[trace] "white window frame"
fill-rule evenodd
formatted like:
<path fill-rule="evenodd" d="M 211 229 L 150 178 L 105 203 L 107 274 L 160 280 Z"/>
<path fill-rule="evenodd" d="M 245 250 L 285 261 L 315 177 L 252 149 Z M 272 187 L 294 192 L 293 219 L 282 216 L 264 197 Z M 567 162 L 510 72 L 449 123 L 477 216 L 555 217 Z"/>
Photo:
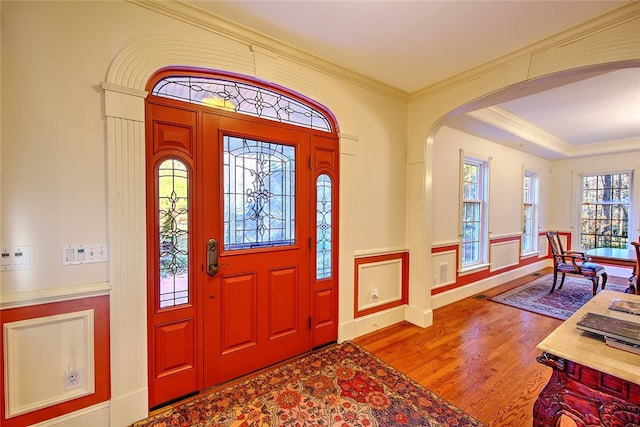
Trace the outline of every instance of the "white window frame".
<path fill-rule="evenodd" d="M 575 230 L 573 238 L 580 250 L 588 250 L 582 244 L 582 208 L 584 203 L 583 198 L 583 183 L 584 177 L 595 176 L 600 176 L 616 174 L 630 174 L 630 187 L 628 207 L 628 214 L 627 243 L 637 239 L 640 231 L 640 229 L 634 231 L 640 221 L 640 215 L 637 201 L 640 196 L 638 193 L 638 175 L 634 169 L 629 169 L 623 168 L 621 169 L 610 169 L 594 171 L 583 171 L 578 173 L 574 173 L 576 184 L 576 203 Z"/>
<path fill-rule="evenodd" d="M 460 240 L 459 249 L 459 268 L 460 272 L 467 272 L 484 268 L 489 266 L 488 258 L 489 250 L 489 234 L 488 230 L 489 218 L 488 212 L 490 165 L 490 158 L 471 154 L 460 150 L 459 191 L 460 206 L 459 211 L 459 236 Z M 465 239 L 465 234 L 464 207 L 466 203 L 474 203 L 479 205 L 477 222 L 478 222 L 477 240 L 473 240 L 469 241 Z M 465 164 L 469 164 L 478 167 L 478 177 L 476 199 L 465 198 Z M 477 241 L 477 256 L 469 262 L 465 260 L 465 250 L 468 242 Z"/>
<path fill-rule="evenodd" d="M 539 178 L 538 173 L 532 170 L 528 170 L 523 167 L 522 206 L 522 228 L 521 255 L 524 256 L 533 255 L 538 253 L 538 217 L 539 195 Z M 527 230 L 527 212 L 530 211 L 529 226 Z M 528 189 L 525 184 L 527 179 L 531 182 Z M 529 238 L 527 241 L 527 234 Z"/>

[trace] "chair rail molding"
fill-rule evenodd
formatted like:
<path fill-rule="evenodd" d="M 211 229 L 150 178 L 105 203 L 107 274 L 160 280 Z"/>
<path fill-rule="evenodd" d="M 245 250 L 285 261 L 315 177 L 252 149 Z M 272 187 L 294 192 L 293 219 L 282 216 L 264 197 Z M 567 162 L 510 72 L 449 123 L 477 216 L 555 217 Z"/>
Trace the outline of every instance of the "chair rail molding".
<path fill-rule="evenodd" d="M 33 305 L 93 297 L 96 296 L 109 295 L 111 288 L 109 281 L 94 283 L 68 286 L 55 288 L 51 288 L 6 294 L 1 296 L 0 305 L 0 310 L 29 306 Z"/>

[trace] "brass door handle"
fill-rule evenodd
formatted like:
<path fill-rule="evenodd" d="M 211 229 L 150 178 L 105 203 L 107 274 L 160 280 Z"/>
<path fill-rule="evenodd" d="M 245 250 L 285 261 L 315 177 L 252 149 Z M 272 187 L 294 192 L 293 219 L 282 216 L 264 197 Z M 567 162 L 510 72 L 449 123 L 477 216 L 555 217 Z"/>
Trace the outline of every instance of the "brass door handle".
<path fill-rule="evenodd" d="M 218 271 L 218 242 L 213 238 L 208 240 L 207 245 L 207 274 L 212 277 L 216 275 Z"/>

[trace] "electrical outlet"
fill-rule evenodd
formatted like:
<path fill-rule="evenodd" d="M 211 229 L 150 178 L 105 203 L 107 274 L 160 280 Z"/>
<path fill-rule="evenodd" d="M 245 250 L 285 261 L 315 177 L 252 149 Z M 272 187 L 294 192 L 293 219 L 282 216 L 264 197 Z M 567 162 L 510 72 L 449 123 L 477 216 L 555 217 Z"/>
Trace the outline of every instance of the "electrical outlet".
<path fill-rule="evenodd" d="M 82 387 L 81 374 L 81 369 L 73 363 L 70 363 L 65 373 L 65 390 L 71 390 Z"/>

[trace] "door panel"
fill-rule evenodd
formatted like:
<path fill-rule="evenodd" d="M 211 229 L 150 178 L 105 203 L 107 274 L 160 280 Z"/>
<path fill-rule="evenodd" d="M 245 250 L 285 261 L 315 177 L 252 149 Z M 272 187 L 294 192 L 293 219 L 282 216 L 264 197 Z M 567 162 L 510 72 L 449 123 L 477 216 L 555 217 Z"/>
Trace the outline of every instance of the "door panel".
<path fill-rule="evenodd" d="M 194 368 L 194 361 L 193 344 L 194 336 L 193 319 L 177 321 L 173 323 L 157 326 L 155 339 L 156 345 L 155 351 L 156 355 L 156 377 L 160 378 Z"/>
<path fill-rule="evenodd" d="M 220 291 L 221 305 L 220 309 L 221 347 L 221 354 L 225 355 L 240 350 L 256 346 L 258 342 L 257 298 L 258 294 L 256 274 L 251 273 L 234 276 L 220 278 Z"/>
<path fill-rule="evenodd" d="M 268 339 L 271 340 L 298 333 L 299 332 L 299 312 L 298 307 L 300 299 L 299 292 L 300 284 L 298 279 L 297 268 L 288 267 L 282 269 L 269 272 L 270 276 L 269 283 L 268 311 L 270 314 Z"/>
<path fill-rule="evenodd" d="M 191 153 L 192 149 L 194 129 L 190 123 L 188 124 L 181 125 L 177 123 L 170 123 L 154 122 L 155 145 L 156 150 L 178 149 L 186 152 L 187 153 Z M 192 114 L 187 114 L 187 119 L 191 118 Z"/>
<path fill-rule="evenodd" d="M 329 289 L 315 292 L 313 305 L 315 309 L 315 323 L 320 328 L 333 323 L 334 322 L 333 311 L 333 301 L 334 299 L 333 290 Z"/>

